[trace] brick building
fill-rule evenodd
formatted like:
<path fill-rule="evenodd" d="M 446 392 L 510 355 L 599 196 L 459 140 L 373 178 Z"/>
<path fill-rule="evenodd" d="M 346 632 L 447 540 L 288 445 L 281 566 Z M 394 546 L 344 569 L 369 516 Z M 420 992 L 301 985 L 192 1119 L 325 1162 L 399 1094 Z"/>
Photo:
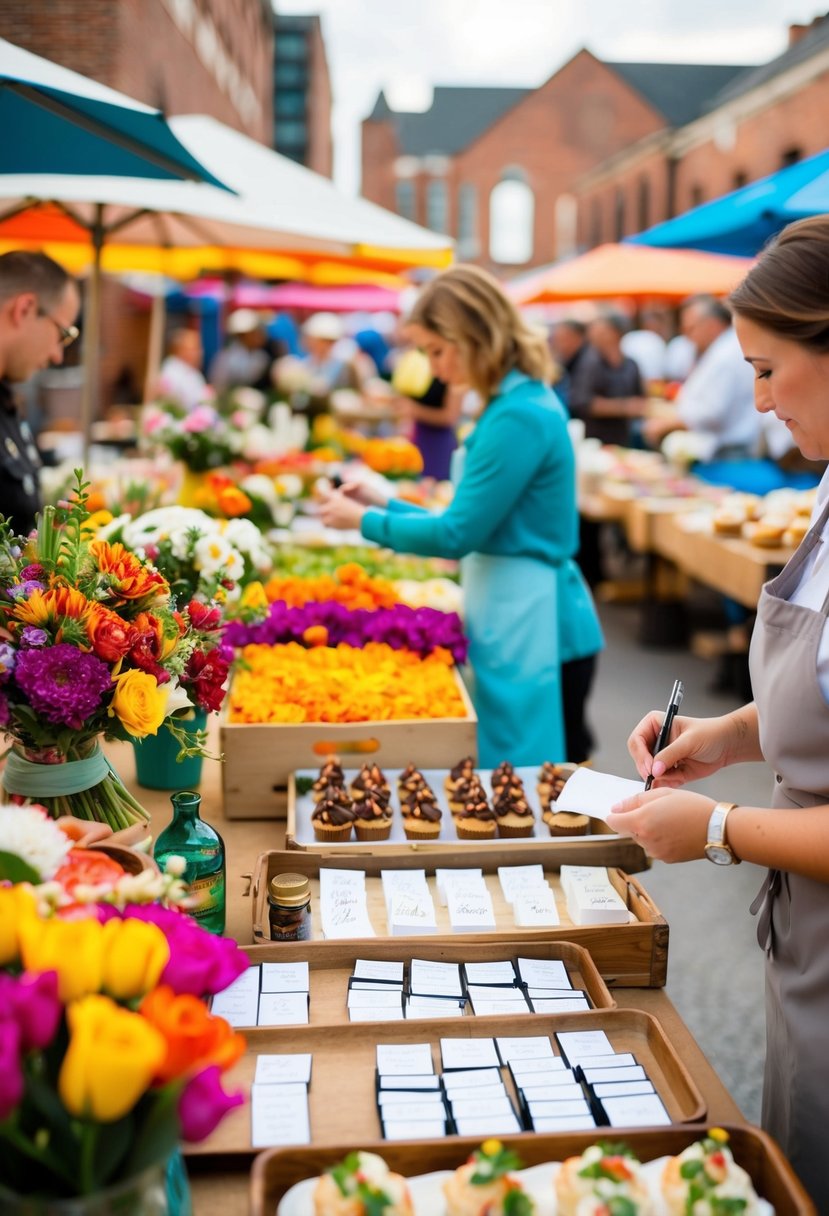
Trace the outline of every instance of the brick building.
<path fill-rule="evenodd" d="M 274 70 L 274 146 L 284 155 L 329 178 L 333 169 L 333 146 L 331 128 L 331 112 L 332 100 L 330 78 L 320 19 L 317 15 L 289 15 L 275 14 Z"/>

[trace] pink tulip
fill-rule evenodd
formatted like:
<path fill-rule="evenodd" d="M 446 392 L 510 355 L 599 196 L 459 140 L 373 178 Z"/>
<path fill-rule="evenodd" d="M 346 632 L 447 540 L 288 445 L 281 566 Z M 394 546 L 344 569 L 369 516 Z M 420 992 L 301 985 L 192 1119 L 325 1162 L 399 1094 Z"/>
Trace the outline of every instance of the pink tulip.
<path fill-rule="evenodd" d="M 179 1099 L 178 1111 L 183 1139 L 192 1142 L 200 1142 L 211 1134 L 228 1112 L 244 1103 L 243 1093 L 226 1094 L 220 1083 L 221 1072 L 218 1066 L 212 1065 L 195 1075 L 184 1088 Z"/>
<path fill-rule="evenodd" d="M 198 406 L 185 417 L 181 424 L 182 430 L 188 433 L 199 433 L 211 429 L 217 420 L 217 416 L 214 410 L 204 406 Z"/>
<path fill-rule="evenodd" d="M 20 1059 L 21 1052 L 20 1029 L 15 1021 L 0 1017 L 0 1123 L 8 1118 L 22 1099 L 24 1088 L 24 1081 Z"/>
<path fill-rule="evenodd" d="M 58 996 L 58 976 L 54 970 L 41 973 L 25 973 L 16 979 L 6 974 L 0 974 L 0 1007 L 6 1019 L 16 1024 L 20 1034 L 20 1047 L 23 1052 L 42 1049 L 52 1041 L 58 1029 L 63 1008 Z"/>

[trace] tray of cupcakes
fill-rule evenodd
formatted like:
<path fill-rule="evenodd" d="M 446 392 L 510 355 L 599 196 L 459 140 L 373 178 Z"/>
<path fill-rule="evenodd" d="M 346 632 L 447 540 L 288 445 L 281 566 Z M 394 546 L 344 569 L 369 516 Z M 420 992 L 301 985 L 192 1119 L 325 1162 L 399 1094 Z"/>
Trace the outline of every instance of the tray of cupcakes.
<path fill-rule="evenodd" d="M 270 1150 L 256 1158 L 251 1176 L 251 1213 L 258 1216 L 367 1216 L 380 1213 L 384 1216 L 530 1216 L 684 1216 L 688 1212 L 738 1213 L 742 1216 L 815 1216 L 815 1209 L 777 1146 L 765 1133 L 748 1125 L 707 1130 L 679 1127 L 628 1132 L 613 1145 L 597 1141 L 594 1133 L 510 1138 L 503 1141 L 449 1141 L 425 1147 L 406 1143 L 384 1144 L 374 1151 Z"/>
<path fill-rule="evenodd" d="M 576 765 L 548 763 L 533 767 L 515 767 L 506 760 L 492 770 L 477 768 L 471 757 L 462 758 L 452 769 L 420 769 L 412 762 L 402 769 L 381 768 L 377 763 L 366 763 L 360 768 L 345 768 L 337 756 L 329 756 L 319 769 L 295 771 L 290 780 L 286 847 L 314 851 L 374 851 L 389 853 L 414 850 L 440 853 L 457 852 L 458 846 L 498 844 L 499 848 L 542 847 L 568 863 L 616 865 L 634 873 L 648 867 L 647 857 L 639 845 L 612 832 L 602 820 L 571 812 L 559 802 L 559 795 Z"/>

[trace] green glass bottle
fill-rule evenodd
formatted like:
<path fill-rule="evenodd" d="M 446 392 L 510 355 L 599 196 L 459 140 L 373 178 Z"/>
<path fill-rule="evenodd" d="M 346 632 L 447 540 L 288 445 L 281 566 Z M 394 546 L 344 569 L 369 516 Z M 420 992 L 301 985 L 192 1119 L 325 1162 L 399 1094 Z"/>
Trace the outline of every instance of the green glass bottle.
<path fill-rule="evenodd" d="M 181 791 L 172 795 L 173 813 L 172 821 L 159 835 L 154 848 L 154 858 L 162 871 L 169 856 L 181 856 L 186 864 L 183 878 L 190 886 L 192 894 L 199 897 L 199 904 L 189 912 L 204 928 L 215 934 L 223 934 L 225 926 L 226 904 L 226 871 L 224 842 L 216 830 L 200 818 L 199 812 L 201 796 L 194 791 Z"/>

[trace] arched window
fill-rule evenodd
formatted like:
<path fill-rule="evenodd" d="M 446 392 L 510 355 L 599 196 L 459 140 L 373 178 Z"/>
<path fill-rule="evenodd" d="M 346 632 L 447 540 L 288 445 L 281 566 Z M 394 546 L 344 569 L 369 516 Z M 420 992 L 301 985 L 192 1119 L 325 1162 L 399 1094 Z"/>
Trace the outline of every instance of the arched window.
<path fill-rule="evenodd" d="M 489 254 L 493 261 L 503 264 L 524 264 L 533 257 L 535 200 L 533 192 L 520 169 L 510 169 L 503 172 L 501 179 L 493 189 L 490 197 Z"/>

